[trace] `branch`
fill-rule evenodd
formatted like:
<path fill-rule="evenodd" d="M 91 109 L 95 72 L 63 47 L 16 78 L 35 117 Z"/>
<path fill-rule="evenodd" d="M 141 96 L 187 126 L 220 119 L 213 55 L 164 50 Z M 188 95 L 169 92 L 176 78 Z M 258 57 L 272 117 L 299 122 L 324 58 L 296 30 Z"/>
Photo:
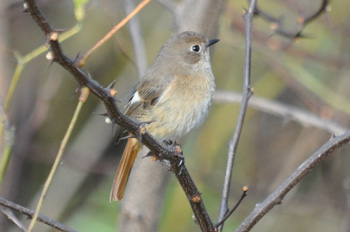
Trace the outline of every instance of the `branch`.
<path fill-rule="evenodd" d="M 18 212 L 29 217 L 30 218 L 32 218 L 34 214 L 34 211 L 26 208 L 17 204 L 0 197 L 0 205 L 9 208 Z M 50 218 L 40 214 L 39 215 L 37 220 L 46 224 L 60 231 L 69 232 L 74 232 L 76 231 Z"/>
<path fill-rule="evenodd" d="M 227 213 L 226 214 L 222 220 L 215 224 L 215 227 L 218 227 L 222 225 L 232 214 L 238 207 L 242 202 L 243 200 L 247 195 L 248 188 L 249 187 L 245 186 L 244 185 L 242 194 L 240 198 L 230 211 Z"/>
<path fill-rule="evenodd" d="M 246 23 L 246 36 L 245 59 L 244 79 L 243 90 L 243 95 L 238 118 L 236 123 L 236 127 L 232 138 L 229 143 L 228 160 L 225 174 L 223 190 L 218 221 L 222 221 L 226 214 L 228 210 L 228 201 L 231 181 L 233 166 L 237 148 L 241 133 L 248 104 L 249 99 L 253 94 L 250 82 L 251 77 L 251 50 L 252 28 L 252 24 L 256 0 L 251 0 L 249 8 L 245 13 L 243 17 Z M 219 231 L 221 231 L 223 227 L 223 223 L 219 228 Z"/>
<path fill-rule="evenodd" d="M 119 124 L 122 127 L 131 133 L 135 135 L 138 133 L 139 127 L 139 123 L 131 119 L 122 113 L 117 106 L 114 98 L 110 92 L 110 89 L 102 87 L 99 83 L 92 79 L 88 73 L 80 68 L 75 62 L 63 54 L 60 44 L 58 41 L 58 31 L 53 29 L 38 8 L 34 0 L 25 0 L 26 11 L 29 12 L 33 19 L 44 33 L 47 38 L 48 44 L 50 48 L 52 56 L 52 62 L 56 62 L 72 74 L 72 75 L 79 84 L 80 88 L 84 86 L 88 87 L 94 95 L 100 99 L 107 109 L 107 115 L 113 123 Z M 214 227 L 207 212 L 198 190 L 182 161 L 181 156 L 174 147 L 169 147 L 156 140 L 147 132 L 142 137 L 142 143 L 148 147 L 153 154 L 160 154 L 164 159 L 169 160 L 169 163 L 174 173 L 181 185 L 187 197 L 202 231 L 214 231 Z"/>
<path fill-rule="evenodd" d="M 139 12 L 144 6 L 148 4 L 151 0 L 142 0 L 144 1 L 140 2 L 138 6 L 133 10 L 120 22 L 115 26 L 99 41 L 79 60 L 79 66 L 82 67 L 86 62 L 90 55 L 101 46 L 108 40 L 121 28 Z"/>
<path fill-rule="evenodd" d="M 278 188 L 266 199 L 261 203 L 256 205 L 256 207 L 241 224 L 237 229 L 236 232 L 245 232 L 250 231 L 257 222 L 267 213 L 275 206 L 282 203 L 285 195 L 297 184 L 303 179 L 305 175 L 311 171 L 314 167 L 336 150 L 342 146 L 350 142 L 350 130 L 342 135 L 332 138 L 327 142 L 299 166 Z"/>
<path fill-rule="evenodd" d="M 254 14 L 260 16 L 267 21 L 271 23 L 276 33 L 284 37 L 289 38 L 295 39 L 298 38 L 303 37 L 302 32 L 302 31 L 306 26 L 308 24 L 317 18 L 323 13 L 326 12 L 330 1 L 328 0 L 322 0 L 322 2 L 318 10 L 309 16 L 305 17 L 306 16 L 299 15 L 298 20 L 298 24 L 294 31 L 290 32 L 284 29 L 282 25 L 282 20 L 283 19 L 274 17 L 267 13 L 263 11 L 257 6 L 255 8 Z"/>
<path fill-rule="evenodd" d="M 304 126 L 313 126 L 321 129 L 333 134 L 339 135 L 346 132 L 346 128 L 330 120 L 326 120 L 321 118 L 316 115 L 300 109 L 296 107 L 275 101 L 261 98 L 255 96 L 250 99 L 248 106 L 266 113 L 271 114 L 282 117 L 288 120 L 293 120 L 300 123 Z M 238 103 L 242 100 L 242 94 L 232 92 L 224 91 L 216 91 L 213 100 L 218 103 L 230 102 L 231 103 L 235 102 Z"/>
<path fill-rule="evenodd" d="M 19 229 L 24 232 L 27 232 L 27 229 L 26 228 L 15 215 L 12 210 L 11 210 L 7 208 L 0 208 L 0 210 L 6 217 L 7 215 L 7 218 L 13 222 L 18 228 Z"/>

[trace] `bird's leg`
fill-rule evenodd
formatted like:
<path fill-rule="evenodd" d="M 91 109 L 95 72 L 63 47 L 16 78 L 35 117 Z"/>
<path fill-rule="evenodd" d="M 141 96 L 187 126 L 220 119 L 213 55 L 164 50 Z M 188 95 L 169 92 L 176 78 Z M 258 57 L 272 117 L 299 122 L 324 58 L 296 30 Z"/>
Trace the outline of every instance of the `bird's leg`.
<path fill-rule="evenodd" d="M 174 151 L 174 156 L 178 158 L 179 158 L 179 162 L 176 164 L 174 165 L 181 166 L 184 164 L 184 159 L 183 152 L 180 146 L 181 145 L 177 143 L 176 140 L 167 140 L 169 141 L 164 140 L 163 142 L 170 148 L 170 150 L 176 151 L 175 153 Z M 170 161 L 163 156 L 163 154 L 159 154 L 158 156 L 161 161 L 162 161 L 169 167 L 172 165 Z M 180 172 L 181 174 L 181 170 L 180 168 Z"/>
<path fill-rule="evenodd" d="M 181 145 L 176 142 L 176 140 L 167 140 L 169 141 L 164 141 L 172 150 L 175 149 L 176 153 L 177 154 L 173 154 L 176 156 L 182 159 L 184 159 L 183 152 L 181 148 Z"/>

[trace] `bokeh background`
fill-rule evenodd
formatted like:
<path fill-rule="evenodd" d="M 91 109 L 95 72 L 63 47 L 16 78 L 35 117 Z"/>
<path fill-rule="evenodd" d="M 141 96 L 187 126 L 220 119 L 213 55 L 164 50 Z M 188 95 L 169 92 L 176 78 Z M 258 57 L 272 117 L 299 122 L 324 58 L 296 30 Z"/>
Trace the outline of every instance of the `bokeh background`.
<path fill-rule="evenodd" d="M 22 67 L 10 106 L 5 111 L 15 130 L 14 143 L 8 168 L 0 187 L 0 196 L 29 208 L 34 208 L 78 101 L 75 91 L 77 83 L 67 72 L 56 64 L 49 66 L 44 53 L 33 57 L 27 57 L 46 42 L 45 37 L 28 14 L 22 12 L 24 4 L 20 1 L 1 0 L 0 6 L 0 102 L 3 109 L 9 93 L 10 83 Z M 258 16 L 254 20 L 253 33 L 252 85 L 255 97 L 276 101 L 288 107 L 294 107 L 334 124 L 344 131 L 349 127 L 350 48 L 349 44 L 350 28 L 349 0 L 331 1 L 326 15 L 322 14 L 303 29 L 304 38 L 296 39 L 286 38 L 273 32 L 274 25 Z M 95 114 L 104 112 L 103 105 L 92 95 L 84 106 L 62 161 L 48 193 L 41 213 L 61 222 L 79 231 L 118 231 L 120 203 L 109 203 L 109 191 L 123 148 L 123 143 L 116 145 L 111 126 L 105 123 L 104 118 Z M 232 178 L 230 205 L 234 205 L 241 194 L 243 185 L 250 186 L 248 196 L 226 223 L 223 231 L 233 231 L 253 209 L 255 205 L 262 201 L 310 155 L 324 143 L 336 132 L 291 119 L 288 115 L 277 115 L 249 107 L 238 149 Z M 350 166 L 349 147 L 345 146 L 321 163 L 295 188 L 288 194 L 281 205 L 276 207 L 261 220 L 252 231 L 334 231 L 343 232 L 350 231 Z M 233 133 L 239 109 L 239 103 L 215 101 L 208 119 L 201 128 L 193 131 L 182 140 L 187 167 L 200 190 L 210 214 L 215 221 L 218 214 L 227 157 L 227 145 Z M 39 5 L 53 26 L 59 29 L 77 28 L 76 32 L 62 43 L 65 54 L 73 58 L 78 53 L 83 54 L 90 48 L 126 15 L 124 1 L 90 0 L 85 7 L 85 15 L 77 25 L 73 2 L 66 0 L 39 0 Z M 212 53 L 212 66 L 216 79 L 217 89 L 238 93 L 242 92 L 245 47 L 243 11 L 248 6 L 246 1 L 227 0 L 222 8 L 216 35 L 220 40 Z M 93 54 L 84 67 L 94 79 L 105 86 L 115 80 L 118 99 L 124 102 L 125 96 L 138 78 L 133 46 L 128 26 L 124 26 L 116 35 Z M 148 65 L 152 63 L 161 46 L 178 28 L 171 12 L 157 1 L 152 1 L 137 16 L 140 24 Z M 185 196 L 176 179 L 169 175 L 165 198 L 159 217 L 158 231 L 200 231 L 192 219 L 192 212 Z M 322 1 L 290 0 L 257 1 L 260 8 L 274 17 L 281 17 L 283 28 L 288 31 L 294 30 L 301 15 L 309 15 L 318 10 Z M 0 231 L 19 231 L 2 213 L 0 219 Z M 0 158 L 4 153 L 6 142 L 4 132 L 0 141 Z M 53 231 L 40 223 L 36 227 L 36 231 Z M 25 217 L 15 214 L 27 225 Z M 148 159 L 138 159 L 138 162 L 152 162 Z"/>

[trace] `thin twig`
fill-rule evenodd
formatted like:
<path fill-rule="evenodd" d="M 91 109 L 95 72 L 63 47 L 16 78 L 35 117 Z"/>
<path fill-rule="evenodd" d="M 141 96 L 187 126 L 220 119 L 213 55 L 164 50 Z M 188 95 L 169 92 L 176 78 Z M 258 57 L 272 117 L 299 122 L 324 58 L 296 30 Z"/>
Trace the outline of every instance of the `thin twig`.
<path fill-rule="evenodd" d="M 6 96 L 5 104 L 6 106 L 4 111 L 8 111 L 11 105 L 12 99 L 16 88 L 22 73 L 22 72 L 26 65 L 28 63 L 41 54 L 47 51 L 47 47 L 44 45 L 42 45 L 27 54 L 23 57 L 17 54 L 15 56 L 17 60 L 17 65 L 14 73 L 11 79 L 11 83 Z M 3 151 L 0 172 L 0 185 L 1 183 L 7 168 L 8 163 L 11 157 L 12 146 L 8 140 L 8 135 L 14 142 L 14 135 L 15 137 L 14 129 L 14 125 L 6 128 L 6 122 L 4 118 L 0 114 L 0 141 L 3 136 L 3 130 L 5 129 L 6 143 Z M 76 34 L 80 31 L 81 27 L 81 23 L 78 22 L 74 27 L 60 35 L 60 40 L 61 42 L 67 39 Z"/>
<path fill-rule="evenodd" d="M 111 94 L 108 88 L 102 87 L 99 83 L 94 80 L 83 70 L 77 65 L 75 61 L 65 56 L 58 41 L 55 36 L 51 36 L 52 34 L 57 32 L 51 26 L 38 8 L 34 0 L 25 0 L 28 12 L 30 13 L 33 19 L 48 38 L 48 42 L 52 55 L 53 61 L 56 62 L 69 72 L 81 86 L 85 86 L 89 88 L 93 94 L 101 100 L 107 109 L 107 114 L 113 123 L 116 123 L 126 130 L 135 135 L 139 129 L 139 123 L 131 119 L 121 112 L 117 106 L 114 98 Z M 184 164 L 179 165 L 182 160 L 177 150 L 173 147 L 166 146 L 161 142 L 156 140 L 147 132 L 142 135 L 142 142 L 155 154 L 161 154 L 164 159 L 168 160 L 187 197 L 202 231 L 214 231 L 213 223 L 210 218 L 197 188 Z"/>
<path fill-rule="evenodd" d="M 10 209 L 6 208 L 0 208 L 1 212 L 5 215 L 6 215 L 8 219 L 12 221 L 21 231 L 26 232 L 27 232 L 27 229 L 26 228 L 14 214 Z"/>
<path fill-rule="evenodd" d="M 18 212 L 29 217 L 30 218 L 32 218 L 34 214 L 34 211 L 26 208 L 22 206 L 7 200 L 1 197 L 0 198 L 0 205 L 9 208 Z M 76 231 L 50 218 L 43 215 L 39 214 L 37 220 L 46 224 L 60 231 L 67 232 L 74 232 Z"/>
<path fill-rule="evenodd" d="M 260 111 L 282 117 L 287 120 L 292 120 L 297 122 L 305 126 L 312 126 L 326 131 L 332 134 L 339 135 L 348 131 L 346 127 L 342 126 L 335 122 L 330 120 L 323 119 L 316 115 L 293 106 L 280 102 L 276 101 L 253 96 L 249 101 L 249 107 L 253 108 Z M 219 103 L 223 103 L 227 102 L 232 103 L 237 103 L 241 102 L 242 94 L 233 92 L 225 91 L 216 91 L 213 98 L 214 102 Z"/>
<path fill-rule="evenodd" d="M 236 232 L 245 232 L 250 231 L 257 222 L 267 213 L 275 206 L 282 203 L 283 199 L 288 192 L 297 184 L 303 179 L 305 175 L 311 171 L 314 167 L 331 154 L 336 150 L 344 145 L 348 144 L 350 140 L 350 131 L 336 137 L 332 138 L 323 145 L 296 169 L 282 184 L 261 203 L 256 205 L 255 209 L 250 213 L 237 229 Z"/>
<path fill-rule="evenodd" d="M 216 228 L 222 225 L 232 214 L 238 207 L 246 196 L 247 196 L 248 187 L 244 185 L 242 194 L 240 198 L 234 206 L 225 216 L 221 221 L 216 224 L 215 225 Z"/>
<path fill-rule="evenodd" d="M 0 142 L 1 140 L 1 132 L 3 128 L 4 130 L 4 134 L 5 140 L 3 145 L 2 156 L 0 166 L 0 187 L 1 185 L 4 177 L 9 163 L 12 149 L 15 142 L 15 126 L 11 124 L 11 123 L 3 107 L 1 101 L 0 104 L 0 122 L 1 126 L 0 133 Z"/>
<path fill-rule="evenodd" d="M 79 66 L 83 66 L 92 53 L 96 50 L 101 46 L 109 39 L 121 28 L 128 22 L 142 9 L 152 0 L 143 0 L 136 8 L 119 23 L 99 41 L 79 60 Z"/>
<path fill-rule="evenodd" d="M 306 26 L 308 24 L 317 18 L 322 14 L 326 12 L 329 4 L 330 0 L 322 0 L 321 4 L 319 8 L 319 9 L 309 16 L 306 17 L 299 15 L 298 22 L 298 24 L 294 30 L 290 32 L 283 28 L 281 18 L 277 18 L 272 16 L 266 12 L 262 10 L 257 6 L 255 8 L 254 14 L 259 16 L 269 22 L 273 24 L 273 28 L 275 28 L 275 33 L 287 38 L 291 38 L 293 39 L 303 37 L 302 31 Z"/>
<path fill-rule="evenodd" d="M 256 0 L 251 0 L 249 8 L 245 13 L 243 17 L 246 23 L 246 36 L 245 59 L 244 79 L 243 92 L 243 96 L 237 121 L 235 130 L 232 138 L 229 143 L 228 160 L 225 174 L 223 190 L 218 221 L 221 221 L 225 216 L 228 210 L 228 201 L 230 189 L 231 179 L 234 161 L 235 156 L 242 129 L 245 116 L 248 104 L 249 99 L 253 93 L 250 82 L 251 61 L 251 51 L 252 29 L 252 24 Z M 223 224 L 218 228 L 220 232 L 223 228 Z"/>
<path fill-rule="evenodd" d="M 12 101 L 13 95 L 17 86 L 18 82 L 22 72 L 25 67 L 26 64 L 43 53 L 47 51 L 47 47 L 44 45 L 42 45 L 30 52 L 24 56 L 23 57 L 17 54 L 15 56 L 17 63 L 14 73 L 11 79 L 10 88 L 9 86 L 5 102 L 5 111 L 8 111 L 10 107 Z M 62 42 L 67 39 L 76 34 L 80 31 L 81 27 L 81 23 L 77 23 L 74 27 L 67 31 L 62 33 L 60 36 L 60 41 Z M 0 122 L 0 139 L 2 136 L 3 126 Z"/>
<path fill-rule="evenodd" d="M 87 88 L 83 88 L 81 91 L 81 96 L 79 99 L 79 101 L 71 121 L 66 132 L 61 144 L 57 155 L 53 165 L 48 176 L 43 189 L 36 208 L 35 213 L 28 228 L 28 232 L 31 232 L 33 229 L 37 220 L 38 216 L 49 187 L 52 181 L 53 177 L 56 172 L 58 166 L 61 161 L 63 155 L 66 147 L 71 136 L 82 107 L 85 102 L 88 95 L 89 90 Z"/>

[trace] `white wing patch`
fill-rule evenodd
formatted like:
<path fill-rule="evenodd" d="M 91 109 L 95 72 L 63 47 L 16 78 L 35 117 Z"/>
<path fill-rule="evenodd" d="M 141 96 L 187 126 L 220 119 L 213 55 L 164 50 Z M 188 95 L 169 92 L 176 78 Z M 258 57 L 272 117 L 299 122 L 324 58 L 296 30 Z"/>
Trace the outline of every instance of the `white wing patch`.
<path fill-rule="evenodd" d="M 134 105 L 132 104 L 137 103 L 141 101 L 141 98 L 138 92 L 136 91 L 133 96 L 133 97 L 130 102 L 130 105 Z"/>

